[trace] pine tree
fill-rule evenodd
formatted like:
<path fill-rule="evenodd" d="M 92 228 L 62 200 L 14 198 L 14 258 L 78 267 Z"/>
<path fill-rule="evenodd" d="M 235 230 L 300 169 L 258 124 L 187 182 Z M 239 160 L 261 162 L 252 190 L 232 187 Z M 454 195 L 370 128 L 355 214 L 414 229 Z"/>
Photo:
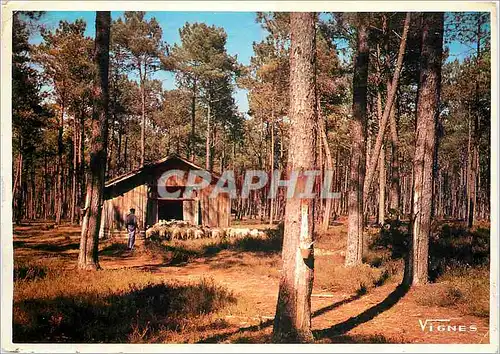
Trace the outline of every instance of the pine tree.
<path fill-rule="evenodd" d="M 109 113 L 109 91 L 108 87 L 109 67 L 109 58 L 111 15 L 110 11 L 98 11 L 96 15 L 95 64 L 97 68 L 94 83 L 94 111 L 91 124 L 90 169 L 87 181 L 87 188 L 78 262 L 78 268 L 92 270 L 99 269 L 98 252 L 99 231 L 103 204 L 106 160 L 107 156 L 107 141 Z"/>
<path fill-rule="evenodd" d="M 166 44 L 162 41 L 162 30 L 155 18 L 151 18 L 148 22 L 145 17 L 145 12 L 140 12 L 128 11 L 124 13 L 124 21 L 120 18 L 113 23 L 113 42 L 120 47 L 125 56 L 124 60 L 128 69 L 132 71 L 136 71 L 139 77 L 141 106 L 141 142 L 140 165 L 143 166 L 145 162 L 145 140 L 146 118 L 146 110 L 147 102 L 145 85 L 152 72 L 159 70 L 160 66 L 160 59 L 166 55 L 167 48 Z"/>
<path fill-rule="evenodd" d="M 168 57 L 163 59 L 163 68 L 176 72 L 177 81 L 180 87 L 191 91 L 191 113 L 189 150 L 187 154 L 193 161 L 197 150 L 196 127 L 196 115 L 197 103 L 200 102 L 206 107 L 205 162 L 206 169 L 213 169 L 214 153 L 214 133 L 218 123 L 224 120 L 226 116 L 220 112 L 231 112 L 234 108 L 234 102 L 232 102 L 232 81 L 239 70 L 236 58 L 228 54 L 226 46 L 227 35 L 223 28 L 207 25 L 203 23 L 186 23 L 179 31 L 181 45 L 174 44 Z"/>
<path fill-rule="evenodd" d="M 368 17 L 364 14 L 357 14 L 358 25 L 356 58 L 354 60 L 353 95 L 352 118 L 350 122 L 351 139 L 352 143 L 349 188 L 349 214 L 348 225 L 347 248 L 345 262 L 346 266 L 353 266 L 362 263 L 363 245 L 363 189 L 365 169 L 365 139 L 366 123 L 368 65 L 369 57 L 368 38 L 369 34 L 368 27 Z"/>
<path fill-rule="evenodd" d="M 309 342 L 313 339 L 311 331 L 311 298 L 314 270 L 314 256 L 312 248 L 314 229 L 314 199 L 301 199 L 297 194 L 292 198 L 287 200 L 286 204 L 283 249 L 282 254 L 283 266 L 273 331 L 274 341 L 299 342 Z M 291 28 L 290 71 L 290 116 L 293 133 L 290 137 L 287 171 L 296 171 L 300 173 L 306 170 L 314 169 L 316 156 L 315 152 L 317 125 L 315 81 L 315 13 L 292 13 L 290 24 Z M 305 181 L 301 178 L 296 189 L 303 191 Z"/>
<path fill-rule="evenodd" d="M 415 155 L 413 161 L 414 176 L 413 181 L 413 191 L 411 233 L 412 239 L 409 260 L 405 272 L 405 283 L 414 285 L 425 284 L 428 280 L 428 259 L 429 239 L 431 223 L 431 206 L 434 195 L 433 180 L 434 175 L 433 171 L 434 165 L 436 134 L 436 127 L 439 117 L 439 108 L 443 43 L 443 35 L 444 13 L 425 13 L 423 17 L 422 40 L 422 50 L 421 54 L 419 92 L 417 106 L 417 122 Z"/>

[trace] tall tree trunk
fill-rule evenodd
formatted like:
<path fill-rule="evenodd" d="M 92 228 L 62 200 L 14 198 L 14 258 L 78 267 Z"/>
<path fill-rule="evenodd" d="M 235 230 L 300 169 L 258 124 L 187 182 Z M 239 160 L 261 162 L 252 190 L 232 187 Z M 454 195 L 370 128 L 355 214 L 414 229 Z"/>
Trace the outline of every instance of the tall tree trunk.
<path fill-rule="evenodd" d="M 214 122 L 210 125 L 212 126 L 212 130 L 210 142 L 210 162 L 209 166 L 210 166 L 209 170 L 213 172 L 214 167 L 215 149 L 216 144 L 217 146 L 217 141 L 218 137 L 217 134 L 217 130 L 216 117 L 214 116 L 212 120 Z"/>
<path fill-rule="evenodd" d="M 399 140 L 398 138 L 397 129 L 396 114 L 397 108 L 393 107 L 390 114 L 391 140 L 390 144 L 391 148 L 391 170 L 389 190 L 389 208 L 391 211 L 399 219 L 401 211 L 401 198 L 400 173 L 400 169 L 398 151 Z"/>
<path fill-rule="evenodd" d="M 471 160 L 469 178 L 469 186 L 468 207 L 467 222 L 469 229 L 474 226 L 476 215 L 477 187 L 478 181 L 479 141 L 480 136 L 479 131 L 480 112 L 479 99 L 479 78 L 477 76 L 475 86 L 475 98 L 473 114 L 474 119 L 473 132 L 472 159 Z M 482 14 L 478 12 L 477 23 L 476 61 L 475 65 L 478 67 L 481 54 L 481 38 Z"/>
<path fill-rule="evenodd" d="M 399 167 L 398 146 L 399 142 L 398 139 L 396 115 L 398 108 L 398 104 L 397 93 L 396 96 L 395 101 L 389 113 L 389 121 L 391 137 L 390 144 L 391 151 L 390 172 L 389 195 L 389 212 L 398 219 L 399 219 L 401 211 L 400 202 L 401 198 L 400 195 L 401 193 Z M 386 15 L 384 18 L 384 26 L 385 42 L 384 44 L 386 55 L 389 56 L 389 33 Z M 385 62 L 386 70 L 389 74 L 392 64 L 390 60 L 386 59 Z M 391 92 L 391 80 L 387 77 L 387 92 Z"/>
<path fill-rule="evenodd" d="M 111 15 L 109 11 L 97 11 L 96 18 L 95 63 L 98 69 L 94 83 L 94 110 L 92 120 L 92 130 L 90 158 L 90 169 L 87 187 L 85 210 L 81 238 L 78 262 L 79 269 L 98 269 L 98 246 L 99 230 L 101 219 L 104 189 L 105 173 L 105 167 L 107 155 L 107 142 L 109 111 L 108 106 L 109 98 L 108 83 L 109 61 L 109 50 Z"/>
<path fill-rule="evenodd" d="M 423 17 L 422 40 L 422 49 L 420 65 L 419 98 L 417 104 L 417 119 L 416 146 L 413 164 L 414 173 L 412 211 L 411 240 L 412 245 L 405 273 L 405 283 L 414 285 L 425 284 L 428 279 L 428 248 L 431 223 L 431 207 L 433 195 L 433 176 L 434 154 L 436 135 L 436 124 L 439 112 L 440 87 L 441 75 L 444 13 L 425 13 Z"/>
<path fill-rule="evenodd" d="M 294 197 L 286 200 L 284 235 L 282 257 L 283 265 L 273 331 L 273 340 L 279 342 L 309 342 L 313 340 L 311 329 L 311 296 L 313 281 L 314 255 L 313 250 L 314 216 L 314 199 L 302 199 L 298 193 L 305 187 L 305 180 L 300 177 Z M 290 88 L 290 112 L 291 128 L 287 172 L 296 171 L 301 172 L 316 168 L 315 144 L 317 125 L 315 81 L 315 13 L 291 13 Z"/>
<path fill-rule="evenodd" d="M 434 190 L 433 192 L 435 197 L 431 199 L 431 218 L 439 217 L 440 216 L 438 212 L 439 208 L 439 199 L 441 196 L 441 192 L 438 186 L 440 186 L 438 152 L 440 143 L 441 135 L 441 127 L 439 117 L 435 120 L 435 138 L 433 160 L 433 166 L 432 170 L 433 176 L 433 186 Z"/>
<path fill-rule="evenodd" d="M 319 134 L 321 134 L 321 139 L 322 145 L 324 149 L 326 158 L 326 166 L 328 171 L 333 171 L 333 161 L 331 151 L 328 142 L 327 134 L 324 121 L 322 115 L 321 107 L 319 99 L 317 101 L 317 110 L 318 118 Z M 328 229 L 332 210 L 332 205 L 333 201 L 330 197 L 325 200 L 325 209 L 321 226 L 321 231 L 325 233 Z M 338 175 L 338 173 L 335 174 Z M 337 189 L 334 190 L 337 191 Z"/>
<path fill-rule="evenodd" d="M 63 157 L 62 159 L 63 151 L 63 131 L 65 104 L 63 97 L 63 101 L 61 105 L 60 119 L 58 129 L 58 151 L 56 188 L 56 196 L 55 194 L 56 202 L 55 201 L 56 209 L 56 218 L 55 222 L 58 226 L 60 224 L 62 216 L 63 198 Z"/>
<path fill-rule="evenodd" d="M 366 15 L 359 13 L 358 17 L 357 50 L 354 65 L 352 118 L 349 123 L 351 136 L 351 157 L 349 187 L 348 206 L 349 211 L 348 222 L 347 249 L 345 263 L 346 266 L 353 266 L 362 263 L 363 243 L 363 185 L 365 170 L 365 135 L 367 120 L 367 86 L 369 55 L 368 40 L 368 27 Z"/>
<path fill-rule="evenodd" d="M 141 146 L 140 167 L 144 166 L 145 158 L 145 86 L 144 88 L 145 83 L 141 73 L 141 71 L 140 70 L 141 81 L 140 85 L 141 101 Z M 145 77 L 145 72 L 144 75 Z"/>
<path fill-rule="evenodd" d="M 79 180 L 80 196 L 79 200 L 80 202 L 80 206 L 79 211 L 84 208 L 85 198 L 85 140 L 84 142 L 85 134 L 85 110 L 82 110 L 80 118 L 80 135 L 79 140 L 80 144 L 79 155 L 80 160 L 79 165 Z M 83 220 L 83 216 L 81 212 L 79 212 L 79 224 L 81 225 Z"/>
<path fill-rule="evenodd" d="M 386 182 L 385 159 L 385 146 L 383 145 L 381 149 L 380 154 L 378 166 L 379 166 L 379 194 L 378 217 L 378 224 L 383 226 L 385 222 L 385 190 Z M 377 95 L 377 112 L 379 123 L 380 125 L 382 122 L 382 95 L 379 89 Z"/>
<path fill-rule="evenodd" d="M 128 134 L 125 135 L 124 152 L 124 165 L 126 171 L 129 167 L 129 163 L 130 157 L 128 153 Z"/>
<path fill-rule="evenodd" d="M 118 129 L 118 134 L 117 153 L 117 161 L 115 174 L 119 174 L 122 168 L 122 135 L 123 135 L 121 126 Z"/>
<path fill-rule="evenodd" d="M 210 171 L 211 171 L 211 96 L 209 93 L 208 97 L 207 112 L 207 119 L 206 138 L 206 169 Z"/>
<path fill-rule="evenodd" d="M 72 190 L 71 201 L 70 216 L 70 220 L 71 224 L 75 224 L 75 213 L 77 202 L 77 189 L 78 167 L 78 153 L 79 143 L 78 134 L 79 136 L 78 129 L 77 119 L 75 115 L 73 122 L 73 158 L 72 181 Z"/>
<path fill-rule="evenodd" d="M 35 169 L 35 165 L 31 163 L 30 172 L 30 193 L 29 214 L 29 218 L 30 220 L 34 220 L 36 216 L 35 215 L 35 203 L 36 193 L 35 184 L 36 180 Z"/>
<path fill-rule="evenodd" d="M 366 178 L 364 182 L 364 194 L 363 198 L 365 203 L 366 203 L 373 179 L 382 146 L 388 119 L 395 99 L 401 71 L 402 67 L 410 21 L 410 13 L 406 14 L 403 32 L 401 39 L 396 66 L 387 99 L 378 133 L 376 139 L 374 148 L 372 150 L 368 169 L 366 172 Z"/>
<path fill-rule="evenodd" d="M 43 220 L 47 220 L 50 209 L 50 190 L 51 188 L 49 180 L 50 176 L 49 173 L 47 157 L 47 153 L 45 151 L 43 155 L 44 157 L 44 178 L 43 203 L 42 208 L 43 206 Z"/>
<path fill-rule="evenodd" d="M 107 162 L 106 175 L 106 179 L 110 177 L 109 173 L 110 173 L 111 169 L 115 169 L 116 164 L 112 164 L 114 143 L 115 125 L 115 108 L 113 108 L 113 111 L 112 118 L 109 123 L 108 129 L 110 130 L 109 135 L 109 141 Z"/>
<path fill-rule="evenodd" d="M 272 108 L 271 119 L 270 129 L 271 131 L 271 140 L 270 145 L 271 143 L 270 154 L 270 169 L 271 181 L 274 177 L 275 161 L 275 139 L 274 116 L 274 107 Z M 271 197 L 270 202 L 269 224 L 272 225 L 274 221 L 275 206 L 276 198 L 272 198 Z"/>
<path fill-rule="evenodd" d="M 23 155 L 22 150 L 23 148 L 22 143 L 22 139 L 21 139 L 19 152 L 18 163 L 15 180 L 14 182 L 13 193 L 15 216 L 14 214 L 16 224 L 20 223 L 21 218 L 22 200 L 22 176 L 23 164 Z"/>
<path fill-rule="evenodd" d="M 378 224 L 383 226 L 385 222 L 385 194 L 386 180 L 385 157 L 385 149 L 383 146 L 380 153 L 379 162 L 379 196 L 378 219 Z"/>
<path fill-rule="evenodd" d="M 195 156 L 195 130 L 196 108 L 196 94 L 197 86 L 196 79 L 194 79 L 192 89 L 191 115 L 191 124 L 190 145 L 190 158 L 192 162 L 194 162 Z"/>

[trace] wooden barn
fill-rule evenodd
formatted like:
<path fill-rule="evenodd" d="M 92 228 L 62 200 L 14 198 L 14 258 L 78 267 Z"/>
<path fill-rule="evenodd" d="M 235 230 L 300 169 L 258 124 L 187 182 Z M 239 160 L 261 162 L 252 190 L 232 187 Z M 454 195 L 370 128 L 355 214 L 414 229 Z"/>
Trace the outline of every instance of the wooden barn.
<path fill-rule="evenodd" d="M 130 172 L 107 181 L 105 186 L 103 211 L 100 232 L 102 238 L 117 232 L 125 231 L 125 218 L 131 208 L 135 209 L 140 231 L 143 232 L 149 227 L 161 220 L 184 220 L 197 225 L 203 225 L 213 227 L 228 227 L 230 223 L 231 209 L 230 199 L 228 193 L 219 193 L 216 198 L 208 198 L 218 180 L 218 175 L 211 173 L 212 179 L 210 186 L 200 190 L 195 190 L 190 198 L 183 198 L 182 193 L 187 186 L 187 175 L 190 170 L 204 170 L 203 168 L 178 156 L 174 155 L 145 165 L 139 169 Z M 166 190 L 171 193 L 180 190 L 182 195 L 178 198 L 161 198 L 158 194 L 158 184 L 162 174 L 169 170 L 179 170 L 187 171 L 183 180 L 173 177 L 168 179 L 165 184 Z"/>

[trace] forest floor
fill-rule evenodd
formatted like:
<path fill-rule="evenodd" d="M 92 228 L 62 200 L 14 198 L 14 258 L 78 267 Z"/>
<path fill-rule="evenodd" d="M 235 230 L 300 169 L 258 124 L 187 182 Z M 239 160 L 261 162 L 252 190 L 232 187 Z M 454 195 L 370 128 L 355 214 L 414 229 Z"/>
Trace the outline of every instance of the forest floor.
<path fill-rule="evenodd" d="M 158 244 L 137 240 L 137 249 L 131 252 L 126 249 L 126 238 L 101 241 L 99 259 L 102 270 L 97 272 L 75 272 L 79 243 L 79 227 L 64 226 L 47 230 L 42 223 L 14 227 L 14 342 L 225 343 L 270 343 L 278 291 L 280 259 L 279 241 L 250 239 L 226 241 L 206 240 L 180 241 Z M 488 303 L 489 273 L 484 267 L 473 268 L 473 279 L 455 278 L 453 274 L 437 278 L 436 282 L 408 290 L 398 286 L 402 277 L 402 260 L 387 258 L 387 249 L 372 247 L 364 265 L 349 269 L 343 268 L 346 226 L 342 219 L 316 241 L 315 279 L 312 297 L 312 325 L 316 343 L 489 343 Z M 443 331 L 438 330 L 438 324 L 453 326 Z M 429 322 L 438 319 L 450 322 Z"/>

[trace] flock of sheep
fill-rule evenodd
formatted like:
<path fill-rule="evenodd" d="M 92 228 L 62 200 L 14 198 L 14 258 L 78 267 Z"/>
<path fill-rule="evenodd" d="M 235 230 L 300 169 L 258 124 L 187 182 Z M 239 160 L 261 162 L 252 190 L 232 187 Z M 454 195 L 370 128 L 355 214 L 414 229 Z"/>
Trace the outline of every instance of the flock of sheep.
<path fill-rule="evenodd" d="M 257 229 L 241 228 L 212 228 L 205 226 L 191 224 L 185 221 L 173 220 L 168 221 L 164 220 L 160 220 L 159 222 L 146 230 L 146 238 L 149 239 L 174 240 L 185 240 L 209 238 L 258 237 L 264 237 L 267 235 L 262 231 Z"/>

